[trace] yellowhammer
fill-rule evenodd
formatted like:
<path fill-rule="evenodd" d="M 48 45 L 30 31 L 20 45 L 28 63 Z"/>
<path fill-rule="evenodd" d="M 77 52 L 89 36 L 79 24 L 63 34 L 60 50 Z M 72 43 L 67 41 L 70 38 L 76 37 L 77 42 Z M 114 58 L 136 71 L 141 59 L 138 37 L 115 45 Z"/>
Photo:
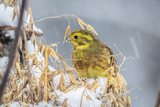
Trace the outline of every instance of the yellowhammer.
<path fill-rule="evenodd" d="M 88 30 L 81 29 L 73 32 L 72 31 L 71 35 L 65 40 L 70 42 L 73 44 L 72 61 L 73 65 L 77 72 L 79 76 L 90 78 L 95 78 L 95 80 L 98 76 L 103 77 L 110 75 L 109 78 L 114 77 L 116 76 L 117 68 L 117 63 L 112 51 L 110 47 L 100 41 L 92 32 Z M 111 72 L 110 74 L 108 69 L 112 66 L 114 69 L 112 73 Z M 108 72 L 106 71 L 108 70 Z"/>

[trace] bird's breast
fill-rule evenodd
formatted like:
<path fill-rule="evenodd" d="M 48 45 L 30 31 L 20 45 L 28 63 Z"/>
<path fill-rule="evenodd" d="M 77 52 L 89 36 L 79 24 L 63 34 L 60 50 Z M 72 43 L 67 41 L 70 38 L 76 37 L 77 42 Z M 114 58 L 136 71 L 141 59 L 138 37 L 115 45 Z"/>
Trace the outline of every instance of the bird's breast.
<path fill-rule="evenodd" d="M 102 74 L 105 71 L 109 68 L 109 64 L 108 61 L 109 57 L 106 56 L 107 54 L 106 55 L 102 54 L 96 54 L 92 53 L 88 54 L 82 51 L 76 52 L 77 51 L 73 51 L 72 56 L 72 63 L 77 72 L 78 74 L 79 72 L 79 75 L 90 78 L 98 78 L 96 77 L 100 76 L 102 77 L 106 75 Z"/>

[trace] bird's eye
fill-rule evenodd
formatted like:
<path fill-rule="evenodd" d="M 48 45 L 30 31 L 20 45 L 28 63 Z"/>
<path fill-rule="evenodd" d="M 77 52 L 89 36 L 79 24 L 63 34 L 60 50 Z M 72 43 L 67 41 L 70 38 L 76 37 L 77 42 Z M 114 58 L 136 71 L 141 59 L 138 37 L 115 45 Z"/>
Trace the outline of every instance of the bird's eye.
<path fill-rule="evenodd" d="M 77 39 L 79 37 L 75 35 L 74 38 Z"/>

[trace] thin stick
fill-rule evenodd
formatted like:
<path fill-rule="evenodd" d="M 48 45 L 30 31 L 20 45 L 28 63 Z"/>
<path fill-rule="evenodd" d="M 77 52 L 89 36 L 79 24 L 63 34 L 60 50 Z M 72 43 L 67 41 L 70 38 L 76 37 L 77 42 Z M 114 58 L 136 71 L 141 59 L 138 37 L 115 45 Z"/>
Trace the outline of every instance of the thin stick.
<path fill-rule="evenodd" d="M 159 87 L 159 91 L 157 95 L 156 104 L 155 102 L 155 107 L 160 107 L 160 85 Z"/>
<path fill-rule="evenodd" d="M 30 69 L 29 62 L 30 61 L 26 60 L 27 63 L 28 73 L 29 84 L 30 92 L 31 100 L 31 104 L 33 104 L 33 96 L 32 89 L 31 78 L 31 74 Z M 27 40 L 25 31 L 23 29 L 24 38 L 25 44 L 25 48 L 26 56 L 28 56 L 28 51 Z"/>
<path fill-rule="evenodd" d="M 82 102 L 84 93 L 86 89 L 86 86 L 82 94 L 81 98 L 80 107 L 82 107 Z"/>
<path fill-rule="evenodd" d="M 25 28 L 26 35 L 27 34 L 31 36 L 33 32 L 35 35 L 35 36 L 40 37 L 43 35 L 41 32 L 35 31 L 28 28 Z M 4 26 L 0 26 L 0 31 L 4 31 L 7 30 L 5 31 L 10 30 L 16 30 L 18 28 L 14 26 L 2 25 Z M 23 26 L 23 28 L 24 28 L 24 27 Z"/>
<path fill-rule="evenodd" d="M 23 0 L 22 3 L 22 7 L 20 12 L 20 16 L 17 29 L 16 28 L 15 35 L 15 41 L 13 47 L 10 49 L 12 49 L 9 56 L 9 62 L 6 70 L 3 78 L 3 81 L 0 87 L 0 101 L 1 103 L 1 99 L 6 85 L 8 78 L 11 68 L 13 65 L 14 60 L 16 55 L 17 48 L 19 37 L 19 33 L 20 35 L 21 28 L 23 17 L 23 16 L 25 5 L 26 0 Z"/>
<path fill-rule="evenodd" d="M 47 103 L 47 78 L 48 64 L 48 59 L 49 53 L 48 55 L 49 46 L 47 44 L 45 54 L 45 61 L 46 65 L 45 70 L 45 100 Z"/>

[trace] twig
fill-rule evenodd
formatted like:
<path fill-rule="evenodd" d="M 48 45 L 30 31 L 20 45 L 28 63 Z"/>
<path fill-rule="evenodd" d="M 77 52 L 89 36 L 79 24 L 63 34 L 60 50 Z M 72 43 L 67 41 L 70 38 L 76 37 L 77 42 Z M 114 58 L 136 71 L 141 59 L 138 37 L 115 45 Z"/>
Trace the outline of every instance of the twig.
<path fill-rule="evenodd" d="M 156 102 L 155 107 L 160 107 L 160 85 L 159 88 L 159 93 L 158 91 Z"/>
<path fill-rule="evenodd" d="M 48 59 L 49 53 L 48 55 L 49 46 L 47 44 L 45 54 L 45 61 L 46 65 L 45 70 L 45 100 L 47 103 L 47 78 L 48 64 Z"/>
<path fill-rule="evenodd" d="M 32 89 L 31 78 L 31 74 L 30 70 L 29 61 L 27 60 L 26 59 L 28 71 L 29 84 L 30 92 L 31 100 L 31 104 L 33 104 L 33 96 Z M 23 30 L 24 37 L 25 45 L 26 56 L 28 56 L 28 51 L 27 40 L 25 31 Z"/>
<path fill-rule="evenodd" d="M 33 32 L 35 35 L 35 36 L 40 37 L 43 35 L 41 32 L 35 31 L 28 28 L 23 29 L 25 30 L 26 34 L 29 34 L 31 36 Z M 18 28 L 14 26 L 2 25 L 4 26 L 0 26 L 0 31 L 14 30 L 16 30 Z"/>
<path fill-rule="evenodd" d="M 26 0 L 23 0 L 22 3 L 22 7 L 20 12 L 20 16 L 17 29 L 16 28 L 15 35 L 15 41 L 13 47 L 10 49 L 12 49 L 9 56 L 9 62 L 6 70 L 3 78 L 3 81 L 0 87 L 0 101 L 1 103 L 1 99 L 6 85 L 8 78 L 11 68 L 13 65 L 13 64 L 15 57 L 17 49 L 18 42 L 19 38 L 19 33 L 20 35 L 21 28 L 23 17 L 23 16 L 25 5 Z"/>
<path fill-rule="evenodd" d="M 84 93 L 86 89 L 86 86 L 82 94 L 81 98 L 80 107 L 82 107 L 82 102 Z"/>

